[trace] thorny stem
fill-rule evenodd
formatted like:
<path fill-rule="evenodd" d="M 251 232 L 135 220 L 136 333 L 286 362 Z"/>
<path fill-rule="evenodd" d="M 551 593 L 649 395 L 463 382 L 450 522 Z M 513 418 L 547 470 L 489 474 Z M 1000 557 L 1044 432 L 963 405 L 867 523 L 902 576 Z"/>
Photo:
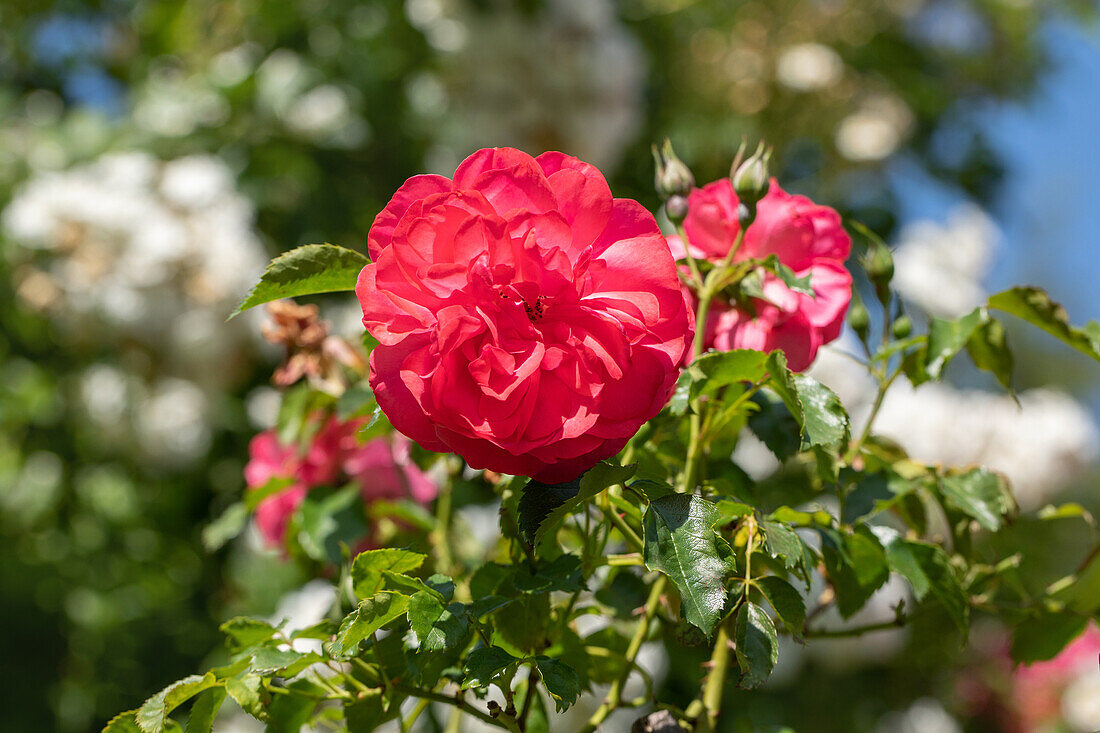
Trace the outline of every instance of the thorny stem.
<path fill-rule="evenodd" d="M 396 684 L 393 689 L 406 695 L 426 700 L 444 703 L 455 707 L 487 724 L 498 728 L 511 729 L 506 723 L 494 718 L 463 700 L 457 697 L 420 689 L 402 684 Z"/>
<path fill-rule="evenodd" d="M 654 618 L 667 582 L 666 576 L 662 574 L 657 577 L 652 586 L 645 607 L 644 614 L 625 652 L 626 665 L 620 675 L 613 683 L 604 702 L 591 717 L 585 727 L 581 729 L 581 733 L 593 733 L 621 703 L 623 689 L 635 664 L 636 657 L 649 632 L 650 626 Z"/>

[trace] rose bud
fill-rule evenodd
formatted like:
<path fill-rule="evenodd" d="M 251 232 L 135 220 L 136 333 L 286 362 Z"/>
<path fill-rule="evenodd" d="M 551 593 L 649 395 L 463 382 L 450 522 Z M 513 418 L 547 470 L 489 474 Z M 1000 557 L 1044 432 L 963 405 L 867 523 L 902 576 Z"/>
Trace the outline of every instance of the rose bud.
<path fill-rule="evenodd" d="M 892 334 L 895 339 L 903 339 L 909 336 L 912 331 L 912 320 L 906 315 L 901 315 L 892 323 Z"/>
<path fill-rule="evenodd" d="M 673 149 L 670 141 L 666 138 L 660 150 L 654 145 L 652 149 L 656 165 L 655 178 L 655 185 L 657 192 L 664 201 L 674 197 L 686 197 L 694 187 L 695 181 L 690 169 L 678 158 Z"/>
<path fill-rule="evenodd" d="M 756 204 L 768 194 L 770 181 L 769 167 L 772 153 L 771 149 L 765 150 L 762 142 L 754 154 L 744 161 L 740 162 L 740 153 L 735 160 L 730 179 L 737 197 L 747 210 L 743 213 L 739 210 L 739 218 L 744 226 L 755 218 Z"/>

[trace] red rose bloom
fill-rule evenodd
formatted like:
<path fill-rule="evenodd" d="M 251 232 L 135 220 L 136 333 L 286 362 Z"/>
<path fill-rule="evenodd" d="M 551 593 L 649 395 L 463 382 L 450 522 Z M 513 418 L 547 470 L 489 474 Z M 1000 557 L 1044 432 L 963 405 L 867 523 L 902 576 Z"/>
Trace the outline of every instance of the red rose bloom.
<path fill-rule="evenodd" d="M 323 485 L 338 485 L 348 480 L 358 482 L 363 502 L 367 504 L 379 499 L 397 500 L 406 497 L 425 505 L 436 497 L 437 488 L 410 458 L 408 440 L 399 435 L 379 437 L 360 445 L 355 432 L 365 423 L 364 419 L 342 422 L 333 417 L 326 422 L 312 439 L 305 453 L 301 454 L 297 446 L 281 444 L 274 431 L 268 430 L 254 436 L 249 445 L 249 461 L 243 472 L 249 489 L 261 488 L 274 478 L 292 479 L 294 483 L 261 501 L 255 511 L 255 519 L 261 534 L 270 545 L 277 547 L 283 544 L 290 519 L 300 506 L 311 489 Z"/>
<path fill-rule="evenodd" d="M 595 167 L 555 151 L 533 158 L 514 148 L 478 150 L 459 166 L 452 179 L 433 174 L 409 178 L 374 221 L 368 239 L 372 263 L 363 269 L 357 287 L 366 329 L 382 344 L 372 351 L 370 381 L 382 409 L 397 429 L 429 450 L 458 453 L 473 467 L 555 481 L 571 480 L 599 460 L 616 454 L 631 436 L 666 403 L 677 376 L 677 366 L 692 336 L 693 324 L 681 294 L 673 260 L 653 217 L 635 200 L 613 199 L 605 179 Z"/>
<path fill-rule="evenodd" d="M 838 338 L 851 296 L 851 275 L 843 266 L 852 244 L 835 209 L 815 204 L 806 197 L 786 194 L 773 179 L 768 194 L 758 202 L 756 218 L 747 231 L 733 262 L 765 258 L 773 254 L 800 277 L 808 274 L 816 297 L 794 292 L 773 275 L 766 274 L 763 284 L 764 299 L 753 299 L 753 314 L 716 300 L 707 319 L 706 346 L 720 350 L 749 349 L 768 351 L 778 348 L 784 351 L 791 369 L 802 371 L 812 363 L 820 346 Z M 724 261 L 740 230 L 737 213 L 739 202 L 729 179 L 721 179 L 691 192 L 684 226 L 694 257 L 717 263 Z M 669 244 L 677 258 L 684 256 L 683 244 L 678 237 L 669 237 Z"/>

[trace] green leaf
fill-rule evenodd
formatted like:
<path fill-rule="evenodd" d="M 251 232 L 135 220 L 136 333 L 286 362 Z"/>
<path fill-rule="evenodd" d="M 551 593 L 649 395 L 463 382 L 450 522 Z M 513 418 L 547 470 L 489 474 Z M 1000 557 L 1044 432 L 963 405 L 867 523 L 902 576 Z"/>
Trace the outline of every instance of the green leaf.
<path fill-rule="evenodd" d="M 491 619 L 495 630 L 503 641 L 521 653 L 530 653 L 538 649 L 544 648 L 547 636 L 547 626 L 550 619 L 549 594 L 522 594 L 510 604 L 492 614 Z"/>
<path fill-rule="evenodd" d="M 222 687 L 214 687 L 199 694 L 192 706 L 187 722 L 186 733 L 211 733 L 214 720 L 226 696 L 226 690 Z"/>
<path fill-rule="evenodd" d="M 262 714 L 263 704 L 261 693 L 262 679 L 259 675 L 246 671 L 225 680 L 224 685 L 227 693 L 244 711 L 258 718 Z"/>
<path fill-rule="evenodd" d="M 751 602 L 745 602 L 738 611 L 736 622 L 736 655 L 743 674 L 740 683 L 742 687 L 750 689 L 758 687 L 767 681 L 778 660 L 778 636 L 772 620 L 760 606 Z"/>
<path fill-rule="evenodd" d="M 137 711 L 128 711 L 118 715 L 111 719 L 103 729 L 101 733 L 141 733 L 141 728 L 137 725 L 136 716 Z"/>
<path fill-rule="evenodd" d="M 576 700 L 580 692 L 580 683 L 576 671 L 561 661 L 543 656 L 535 657 L 535 662 L 547 690 L 554 702 L 556 709 L 560 713 L 568 709 Z"/>
<path fill-rule="evenodd" d="M 295 479 L 291 477 L 274 477 L 262 486 L 252 489 L 248 489 L 245 493 L 244 501 L 245 505 L 250 512 L 254 511 L 259 504 L 265 499 L 281 492 L 295 483 Z"/>
<path fill-rule="evenodd" d="M 788 569 L 794 569 L 801 562 L 803 555 L 803 543 L 794 530 L 782 523 L 773 521 L 763 520 L 759 525 L 764 533 L 766 547 L 771 556 L 781 560 Z"/>
<path fill-rule="evenodd" d="M 762 267 L 776 276 L 792 291 L 815 298 L 817 293 L 812 288 L 810 272 L 804 276 L 800 277 L 789 267 L 781 262 L 777 254 L 771 254 L 760 263 Z"/>
<path fill-rule="evenodd" d="M 366 523 L 358 485 L 350 485 L 317 501 L 308 496 L 301 506 L 298 540 L 305 553 L 314 560 L 336 564 L 342 560 L 342 545 L 352 546 L 369 533 Z"/>
<path fill-rule="evenodd" d="M 719 517 L 718 524 L 726 524 L 733 521 L 753 513 L 753 509 L 750 505 L 737 501 L 729 499 L 722 499 L 717 502 L 716 507 Z"/>
<path fill-rule="evenodd" d="M 383 589 L 398 592 L 404 595 L 412 596 L 420 592 L 426 592 L 433 595 L 440 601 L 445 603 L 449 600 L 438 590 L 430 586 L 421 579 L 387 571 L 383 571 Z"/>
<path fill-rule="evenodd" d="M 694 495 L 675 494 L 663 497 L 651 503 L 644 516 L 644 561 L 649 570 L 657 570 L 667 575 L 681 594 L 684 618 L 708 635 L 713 631 L 725 604 L 725 581 L 730 569 L 729 560 L 719 543 L 723 542 L 713 528 L 719 517 L 714 504 Z"/>
<path fill-rule="evenodd" d="M 1016 663 L 1027 664 L 1049 660 L 1055 657 L 1071 642 L 1084 631 L 1089 621 L 1088 617 L 1069 612 L 1044 612 L 1037 616 L 1026 619 L 1014 628 L 1011 650 L 1011 656 Z"/>
<path fill-rule="evenodd" d="M 843 533 L 833 529 L 819 528 L 822 538 L 822 552 L 828 576 L 836 591 L 838 609 L 844 619 L 850 617 L 862 608 L 874 592 L 884 584 L 889 576 L 889 568 L 884 550 L 872 533 L 863 525 L 851 533 Z"/>
<path fill-rule="evenodd" d="M 537 544 L 549 531 L 553 529 L 584 502 L 611 486 L 623 483 L 633 475 L 636 469 L 634 465 L 623 466 L 601 461 L 573 481 L 552 485 L 532 480 L 524 486 L 518 508 L 520 530 L 529 544 Z"/>
<path fill-rule="evenodd" d="M 375 730 L 383 723 L 395 717 L 399 706 L 393 705 L 387 710 L 386 700 L 380 689 L 370 689 L 364 692 L 360 692 L 356 699 L 344 705 L 344 715 L 348 733 L 370 733 Z"/>
<path fill-rule="evenodd" d="M 849 418 L 838 397 L 828 388 L 807 375 L 791 373 L 787 367 L 785 357 L 779 350 L 768 355 L 767 363 L 772 385 L 800 425 L 801 451 L 817 446 L 835 450 L 847 443 L 849 436 Z"/>
<path fill-rule="evenodd" d="M 353 559 L 351 570 L 353 589 L 358 598 L 369 598 L 382 589 L 384 571 L 401 574 L 417 570 L 428 557 L 423 554 L 402 549 L 384 548 L 361 552 Z"/>
<path fill-rule="evenodd" d="M 219 630 L 227 636 L 227 644 L 235 651 L 254 646 L 270 639 L 276 632 L 275 627 L 263 620 L 242 616 L 228 620 L 220 626 Z"/>
<path fill-rule="evenodd" d="M 930 593 L 941 602 L 951 618 L 965 637 L 969 628 L 969 601 L 945 552 L 938 545 L 906 539 L 890 528 L 876 526 L 875 533 L 885 547 L 887 559 L 891 569 L 905 577 L 909 581 L 917 601 L 923 601 Z"/>
<path fill-rule="evenodd" d="M 265 676 L 269 676 L 275 673 L 279 673 L 285 677 L 292 677 L 310 665 L 323 660 L 321 656 L 312 652 L 299 652 L 292 649 L 279 649 L 266 646 L 255 649 L 251 656 L 251 663 L 252 671 Z"/>
<path fill-rule="evenodd" d="M 1084 567 L 1076 575 L 1075 582 L 1069 587 L 1065 601 L 1067 608 L 1082 614 L 1093 615 L 1100 611 L 1100 552 L 1095 552 Z"/>
<path fill-rule="evenodd" d="M 293 249 L 275 258 L 267 267 L 260 280 L 232 314 L 230 318 L 255 306 L 275 300 L 318 293 L 354 290 L 361 270 L 369 263 L 368 258 L 358 252 L 329 244 L 310 244 Z"/>
<path fill-rule="evenodd" d="M 1013 356 L 1007 345 L 1005 328 L 996 320 L 988 316 L 983 323 L 976 329 L 968 341 L 966 347 L 975 365 L 980 369 L 991 373 L 1006 391 L 1014 393 L 1012 385 L 1012 375 L 1014 364 Z"/>
<path fill-rule="evenodd" d="M 978 521 L 982 526 L 991 531 L 996 531 L 1002 526 L 1002 519 L 1012 508 L 1011 498 L 1005 480 L 998 474 L 984 468 L 974 468 L 964 473 L 944 476 L 940 483 L 944 495 L 952 506 Z"/>
<path fill-rule="evenodd" d="M 777 576 L 767 576 L 753 580 L 774 610 L 779 618 L 792 634 L 797 634 L 801 633 L 806 614 L 805 603 L 801 595 L 791 584 Z"/>
<path fill-rule="evenodd" d="M 555 591 L 572 592 L 586 590 L 580 557 L 569 554 L 559 556 L 552 562 L 539 566 L 533 574 L 527 567 L 518 567 L 513 578 L 513 583 L 518 590 L 527 593 L 534 593 Z"/>
<path fill-rule="evenodd" d="M 697 356 L 688 368 L 683 371 L 678 379 L 674 393 L 669 404 L 671 412 L 676 415 L 683 415 L 695 399 L 704 392 L 714 393 L 722 387 L 741 382 L 758 382 L 767 375 L 766 363 L 767 355 L 760 351 L 743 349 L 724 352 L 710 352 Z"/>
<path fill-rule="evenodd" d="M 1048 521 L 1060 519 L 1080 518 L 1090 526 L 1095 526 L 1095 520 L 1090 512 L 1077 502 L 1070 502 L 1059 505 L 1047 505 L 1041 508 L 1037 513 L 1037 518 L 1044 521 Z"/>
<path fill-rule="evenodd" d="M 1095 359 L 1100 361 L 1100 323 L 1091 321 L 1081 328 L 1070 325 L 1065 309 L 1059 304 L 1051 300 L 1048 294 L 1039 288 L 1029 287 L 1017 287 L 989 297 L 988 307 L 1011 314 L 1028 322 L 1067 344 L 1071 347 Z"/>
<path fill-rule="evenodd" d="M 225 509 L 221 515 L 202 529 L 201 538 L 204 549 L 208 552 L 214 552 L 239 535 L 247 524 L 250 515 L 250 511 L 244 502 L 235 502 Z"/>
<path fill-rule="evenodd" d="M 388 623 L 405 614 L 409 604 L 409 598 L 396 593 L 380 592 L 372 597 L 362 601 L 342 622 L 334 639 L 324 645 L 326 652 L 337 658 L 352 656 L 358 649 L 360 643 Z"/>
<path fill-rule="evenodd" d="M 463 689 L 471 687 L 486 687 L 512 665 L 522 660 L 496 646 L 477 648 L 468 654 L 465 663 L 465 678 L 462 684 Z"/>
<path fill-rule="evenodd" d="M 338 399 L 336 405 L 336 415 L 339 420 L 346 421 L 373 414 L 377 408 L 377 404 L 373 390 L 367 384 L 362 383 L 354 385 L 345 391 Z M 363 427 L 370 427 L 369 424 Z"/>
<path fill-rule="evenodd" d="M 165 730 L 168 715 L 182 703 L 201 692 L 218 685 L 215 676 L 209 672 L 204 675 L 192 675 L 173 683 L 146 701 L 136 712 L 136 723 L 144 733 L 160 733 Z"/>
<path fill-rule="evenodd" d="M 988 318 L 983 308 L 977 308 L 968 314 L 960 318 L 952 320 L 933 318 L 930 323 L 928 344 L 925 356 L 925 369 L 929 377 L 935 380 L 940 379 L 946 366 L 955 355 L 966 346 L 975 332 Z"/>
<path fill-rule="evenodd" d="M 423 591 L 411 597 L 408 602 L 408 616 L 411 627 L 416 634 L 422 649 L 433 651 L 455 648 L 464 643 L 470 631 L 469 618 L 463 603 L 444 604 L 435 593 Z"/>
<path fill-rule="evenodd" d="M 276 695 L 268 707 L 268 722 L 265 733 L 300 733 L 302 727 L 308 723 L 319 700 L 327 694 L 325 690 L 315 683 L 307 679 L 296 679 L 285 687 L 289 694 Z"/>

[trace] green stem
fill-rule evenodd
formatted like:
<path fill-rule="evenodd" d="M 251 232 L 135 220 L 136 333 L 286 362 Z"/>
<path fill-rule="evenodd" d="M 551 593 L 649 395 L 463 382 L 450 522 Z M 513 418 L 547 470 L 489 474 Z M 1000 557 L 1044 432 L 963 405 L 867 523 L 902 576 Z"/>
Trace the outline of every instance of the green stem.
<path fill-rule="evenodd" d="M 910 617 L 902 617 L 889 621 L 834 630 L 820 629 L 806 629 L 803 636 L 807 638 L 850 638 L 877 631 L 900 628 L 906 625 Z"/>
<path fill-rule="evenodd" d="M 648 635 L 650 626 L 654 618 L 667 582 L 665 575 L 658 575 L 652 586 L 643 615 L 625 653 L 626 664 L 620 675 L 613 683 L 604 702 L 591 717 L 585 726 L 581 729 L 581 733 L 593 733 L 622 702 L 622 693 L 634 665 L 636 657 Z"/>
<path fill-rule="evenodd" d="M 687 261 L 696 289 L 701 290 L 705 284 L 697 262 L 691 253 L 683 223 L 682 222 L 675 225 L 684 247 Z"/>
<path fill-rule="evenodd" d="M 879 385 L 870 412 L 858 438 L 852 443 L 846 455 L 846 462 L 850 464 L 857 455 L 865 442 L 870 436 L 873 423 L 881 408 L 888 389 L 901 373 L 900 366 L 894 373 L 887 378 L 880 378 Z"/>
<path fill-rule="evenodd" d="M 489 725 L 496 727 L 510 730 L 511 728 L 503 722 L 494 718 L 463 700 L 455 697 L 402 684 L 396 684 L 393 689 L 408 696 L 438 702 L 454 706 L 464 712 L 475 717 Z"/>
<path fill-rule="evenodd" d="M 452 509 L 452 487 L 451 474 L 449 470 L 447 479 L 439 490 L 436 506 L 436 520 L 435 527 L 430 536 L 430 540 L 435 550 L 440 573 L 455 575 L 453 560 L 450 548 L 449 533 Z"/>
<path fill-rule="evenodd" d="M 637 534 L 614 509 L 610 506 L 610 502 L 606 503 L 600 503 L 599 507 L 605 518 L 613 524 L 623 535 L 629 545 L 636 551 L 640 553 L 644 548 L 644 543 Z"/>

